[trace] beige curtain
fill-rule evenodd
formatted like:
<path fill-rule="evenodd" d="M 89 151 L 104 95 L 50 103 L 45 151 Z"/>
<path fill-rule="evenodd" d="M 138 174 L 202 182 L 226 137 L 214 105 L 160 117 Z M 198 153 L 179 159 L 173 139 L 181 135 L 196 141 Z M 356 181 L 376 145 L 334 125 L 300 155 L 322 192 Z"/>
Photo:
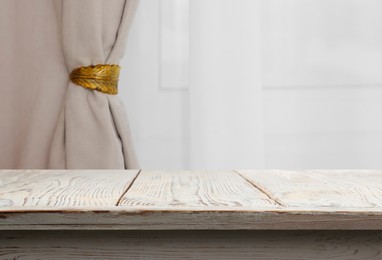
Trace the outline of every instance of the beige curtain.
<path fill-rule="evenodd" d="M 68 76 L 74 68 L 96 64 L 118 64 L 124 53 L 128 32 L 139 0 L 1 0 L 0 5 L 0 40 L 6 39 L 0 48 L 1 71 L 0 104 L 0 131 L 5 134 L 0 135 L 0 168 L 7 168 L 106 169 L 139 168 L 133 145 L 125 107 L 117 95 L 110 95 L 86 89 L 70 82 Z M 9 66 L 4 65 L 5 60 Z"/>

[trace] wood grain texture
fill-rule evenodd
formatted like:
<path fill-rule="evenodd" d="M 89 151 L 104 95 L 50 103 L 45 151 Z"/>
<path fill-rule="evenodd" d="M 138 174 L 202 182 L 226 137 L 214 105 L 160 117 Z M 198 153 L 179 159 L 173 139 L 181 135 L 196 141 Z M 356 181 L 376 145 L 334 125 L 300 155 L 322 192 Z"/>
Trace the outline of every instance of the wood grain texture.
<path fill-rule="evenodd" d="M 381 250 L 381 231 L 273 231 L 212 231 L 208 230 L 192 231 L 181 231 L 131 231 L 127 232 L 121 231 L 24 231 L 0 232 L 0 259 L 208 259 L 237 260 L 246 259 L 269 260 L 377 260 L 382 259 Z"/>
<path fill-rule="evenodd" d="M 70 207 L 103 206 L 112 206 L 117 204 L 118 200 L 131 183 L 138 173 L 138 170 L 2 170 L 0 173 L 0 209 L 6 207 L 26 207 L 30 206 L 55 207 L 63 206 Z"/>
<path fill-rule="evenodd" d="M 252 171 L 190 171 L 136 171 L 82 170 L 80 171 L 0 171 L 0 229 L 5 230 L 73 229 L 94 230 L 120 229 L 129 230 L 205 229 L 224 230 L 238 229 L 259 230 L 316 230 L 320 229 L 359 230 L 382 230 L 382 207 L 378 205 L 380 172 L 365 171 L 361 173 L 349 172 L 355 176 L 341 178 L 340 174 L 348 172 L 324 171 L 293 172 L 287 171 L 259 171 L 270 175 L 254 173 L 260 175 L 253 177 Z M 343 200 L 353 200 L 356 202 L 348 202 Z"/>
<path fill-rule="evenodd" d="M 154 171 L 148 171 L 142 170 L 130 188 L 121 199 L 119 206 L 145 206 L 168 207 L 174 207 L 174 209 L 179 209 L 183 207 L 194 207 L 207 208 L 212 206 L 219 207 L 237 207 L 238 209 L 242 207 L 265 207 L 269 206 L 273 207 L 277 204 L 264 194 L 255 188 L 247 181 L 232 171 Z"/>
<path fill-rule="evenodd" d="M 382 213 L 356 212 L 295 211 L 287 210 L 277 210 L 251 209 L 245 210 L 234 208 L 230 210 L 215 208 L 202 210 L 198 208 L 191 210 L 180 209 L 180 210 L 146 207 L 113 207 L 108 210 L 104 206 L 102 210 L 88 211 L 73 208 L 56 210 L 30 211 L 9 210 L 0 212 L 0 230 L 108 230 L 198 230 L 202 229 L 217 230 L 382 230 Z"/>
<path fill-rule="evenodd" d="M 364 170 L 320 170 L 298 171 L 272 170 L 235 170 L 241 175 L 265 193 L 270 197 L 287 207 L 299 207 L 302 209 L 305 207 L 313 207 L 337 209 L 347 208 L 362 209 L 370 211 L 374 210 L 379 211 L 382 209 L 382 171 Z"/>

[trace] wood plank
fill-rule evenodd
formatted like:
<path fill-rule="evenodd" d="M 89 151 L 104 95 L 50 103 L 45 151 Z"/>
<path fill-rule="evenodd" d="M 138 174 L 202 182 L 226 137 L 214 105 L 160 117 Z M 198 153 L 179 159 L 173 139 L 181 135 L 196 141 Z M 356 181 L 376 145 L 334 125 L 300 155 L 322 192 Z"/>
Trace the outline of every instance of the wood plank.
<path fill-rule="evenodd" d="M 199 229 L 218 230 L 235 230 L 239 229 L 246 230 L 382 230 L 382 212 L 353 211 L 345 212 L 338 211 L 332 212 L 303 210 L 277 209 L 272 210 L 248 208 L 243 209 L 235 207 L 228 209 L 220 207 L 185 209 L 176 210 L 172 207 L 165 208 L 148 206 L 144 207 L 136 207 L 132 206 L 118 207 L 113 206 L 92 209 L 70 208 L 61 209 L 57 208 L 50 210 L 25 209 L 26 211 L 7 209 L 0 209 L 0 230 L 110 230 L 195 230 Z"/>
<path fill-rule="evenodd" d="M 15 208 L 20 207 L 36 206 L 45 207 L 57 207 L 61 206 L 72 207 L 101 206 L 111 206 L 116 205 L 119 199 L 129 186 L 138 173 L 138 170 L 2 170 L 0 173 L 0 208 L 9 207 Z"/>
<path fill-rule="evenodd" d="M 273 170 L 244 170 L 235 170 L 241 175 L 269 196 L 283 205 L 290 207 L 299 207 L 302 209 L 308 207 L 331 208 L 340 210 L 344 208 L 364 209 L 370 211 L 374 210 L 378 211 L 382 209 L 382 171 L 368 170 L 319 170 L 297 171 Z"/>
<path fill-rule="evenodd" d="M 9 230 L 28 229 L 32 230 L 49 229 L 65 230 L 76 229 L 93 229 L 97 230 L 118 229 L 132 230 L 195 229 L 227 230 L 234 229 L 262 230 L 267 229 L 283 230 L 352 229 L 382 230 L 382 207 L 346 207 L 330 207 L 317 203 L 293 206 L 283 201 L 278 204 L 271 199 L 280 200 L 263 187 L 258 188 L 258 183 L 252 184 L 233 171 L 143 171 L 138 175 L 133 171 L 82 171 L 46 171 L 21 171 L 20 176 L 14 171 L 3 171 L 0 177 L 0 229 Z M 298 186 L 293 186 L 291 192 L 305 189 Z"/>
<path fill-rule="evenodd" d="M 6 231 L 0 232 L 0 259 L 17 259 L 21 258 L 34 259 L 166 259 L 227 259 L 288 260 L 380 260 L 382 256 L 381 250 L 382 240 L 380 231 L 244 231 L 214 231 L 206 230 L 190 231 L 178 230 L 174 231 L 80 231 Z"/>
<path fill-rule="evenodd" d="M 249 206 L 254 207 L 273 207 L 277 204 L 236 173 L 232 171 L 188 171 L 184 170 L 178 171 L 148 171 L 142 170 L 130 188 L 121 199 L 119 206 L 143 206 L 172 207 L 175 209 L 179 209 L 183 207 L 196 207 L 205 208 L 213 206 L 218 207 L 237 207 L 237 208 Z"/>

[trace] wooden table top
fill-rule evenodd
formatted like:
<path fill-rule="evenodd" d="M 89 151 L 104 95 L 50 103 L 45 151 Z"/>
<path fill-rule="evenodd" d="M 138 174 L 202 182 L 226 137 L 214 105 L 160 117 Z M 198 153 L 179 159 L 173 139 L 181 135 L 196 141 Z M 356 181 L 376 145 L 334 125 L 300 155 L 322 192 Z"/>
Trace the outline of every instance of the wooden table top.
<path fill-rule="evenodd" d="M 178 229 L 215 229 L 230 230 L 241 229 L 264 230 L 316 230 L 320 229 L 345 230 L 382 230 L 382 171 L 370 170 L 316 170 L 302 171 L 237 169 L 233 170 L 193 171 L 111 170 L 0 170 L 0 230 L 87 229 L 167 230 Z"/>

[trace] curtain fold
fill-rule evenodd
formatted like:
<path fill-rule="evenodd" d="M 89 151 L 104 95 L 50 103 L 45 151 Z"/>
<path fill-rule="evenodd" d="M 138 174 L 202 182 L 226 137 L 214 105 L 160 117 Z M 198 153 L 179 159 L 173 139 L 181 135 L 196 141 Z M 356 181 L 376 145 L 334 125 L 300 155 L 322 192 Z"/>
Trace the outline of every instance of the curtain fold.
<path fill-rule="evenodd" d="M 61 108 L 60 114 L 50 150 L 48 164 L 48 168 L 59 169 L 123 169 L 140 168 L 134 149 L 127 114 L 124 106 L 118 95 L 109 95 L 97 91 L 89 90 L 74 84 L 68 80 L 68 85 L 66 95 Z M 98 64 L 118 64 L 124 53 L 127 39 L 128 31 L 138 4 L 138 0 L 62 0 L 62 39 L 65 61 L 68 75 L 74 68 Z"/>

